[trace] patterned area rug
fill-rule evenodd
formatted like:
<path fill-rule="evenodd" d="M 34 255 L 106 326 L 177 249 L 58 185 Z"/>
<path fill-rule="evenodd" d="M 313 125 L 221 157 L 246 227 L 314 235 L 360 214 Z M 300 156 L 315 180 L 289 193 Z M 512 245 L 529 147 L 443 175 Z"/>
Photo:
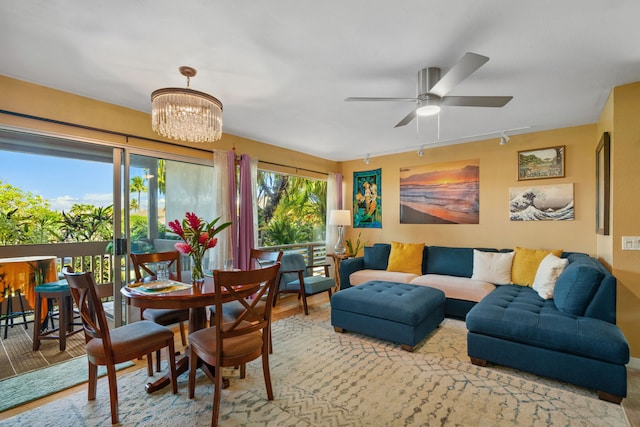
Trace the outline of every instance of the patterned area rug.
<path fill-rule="evenodd" d="M 626 426 L 627 422 L 621 406 L 598 400 L 594 391 L 496 366 L 484 368 L 471 365 L 466 354 L 466 330 L 464 322 L 448 319 L 411 354 L 390 343 L 351 333 L 336 334 L 330 325 L 330 307 L 326 305 L 307 316 L 297 315 L 273 324 L 274 352 L 270 361 L 275 400 L 267 401 L 260 360 L 248 364 L 247 379 L 239 380 L 237 371 L 230 370 L 223 373 L 231 379 L 231 386 L 223 391 L 220 424 L 234 426 L 433 426 L 536 426 L 540 425 L 587 426 Z M 146 369 L 119 377 L 120 416 L 121 426 L 140 425 L 169 426 L 210 424 L 213 388 L 209 380 L 199 373 L 195 400 L 188 400 L 186 373 L 179 378 L 179 394 L 173 396 L 168 388 L 150 395 L 145 394 Z M 97 401 L 87 402 L 85 391 L 5 420 L 5 425 L 57 426 L 62 419 L 69 426 L 109 425 L 110 417 L 107 382 L 99 381 Z"/>

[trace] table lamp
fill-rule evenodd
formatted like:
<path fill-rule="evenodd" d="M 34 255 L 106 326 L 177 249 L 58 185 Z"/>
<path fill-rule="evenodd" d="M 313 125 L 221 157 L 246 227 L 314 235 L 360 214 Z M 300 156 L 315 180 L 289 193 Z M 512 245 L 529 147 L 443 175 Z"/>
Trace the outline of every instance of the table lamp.
<path fill-rule="evenodd" d="M 349 210 L 331 210 L 329 217 L 329 225 L 334 225 L 338 226 L 338 239 L 336 244 L 334 247 L 335 254 L 344 254 L 346 250 L 344 243 L 344 231 L 343 233 L 344 226 L 351 226 L 351 214 Z"/>

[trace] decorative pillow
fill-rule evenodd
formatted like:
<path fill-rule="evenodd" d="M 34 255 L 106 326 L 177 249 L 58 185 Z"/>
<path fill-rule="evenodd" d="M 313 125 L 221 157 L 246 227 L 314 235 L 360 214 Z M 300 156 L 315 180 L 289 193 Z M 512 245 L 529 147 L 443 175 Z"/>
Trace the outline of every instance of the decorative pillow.
<path fill-rule="evenodd" d="M 485 252 L 474 249 L 473 252 L 474 257 L 473 262 L 473 273 L 471 279 L 484 281 L 496 284 L 511 284 L 511 269 L 514 256 L 514 252 L 503 253 Z"/>
<path fill-rule="evenodd" d="M 552 299 L 553 297 L 555 285 L 558 278 L 565 268 L 568 263 L 568 259 L 560 258 L 552 254 L 548 254 L 541 262 L 539 266 L 532 286 L 543 299 Z"/>
<path fill-rule="evenodd" d="M 373 246 L 367 247 L 366 245 L 364 248 L 364 269 L 385 270 L 387 269 L 388 261 L 391 249 L 391 245 L 387 244 L 376 244 Z"/>
<path fill-rule="evenodd" d="M 581 263 L 570 263 L 559 276 L 556 282 L 554 290 L 554 302 L 559 311 L 574 315 L 582 316 L 604 277 L 604 273 L 592 265 Z"/>
<path fill-rule="evenodd" d="M 515 247 L 514 252 L 515 253 L 512 266 L 511 279 L 514 284 L 525 286 L 532 286 L 540 263 L 550 252 L 559 257 L 562 255 L 563 249 L 553 250 L 540 250 Z"/>
<path fill-rule="evenodd" d="M 392 271 L 417 274 L 422 275 L 422 262 L 424 246 L 423 242 L 418 244 L 406 243 L 392 242 L 387 269 L 387 271 Z"/>
<path fill-rule="evenodd" d="M 426 251 L 426 256 L 425 271 L 429 274 L 436 274 L 470 278 L 473 272 L 473 248 L 463 247 L 453 247 L 429 246 Z"/>

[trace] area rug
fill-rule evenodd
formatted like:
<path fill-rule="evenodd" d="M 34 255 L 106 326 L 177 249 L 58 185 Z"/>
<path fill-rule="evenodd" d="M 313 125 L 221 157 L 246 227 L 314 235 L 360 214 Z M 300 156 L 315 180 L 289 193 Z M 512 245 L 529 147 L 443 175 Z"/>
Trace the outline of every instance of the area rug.
<path fill-rule="evenodd" d="M 471 364 L 466 354 L 466 330 L 464 322 L 448 319 L 412 353 L 404 351 L 394 344 L 351 333 L 335 333 L 330 325 L 330 308 L 326 305 L 307 316 L 298 315 L 273 323 L 274 354 L 269 357 L 275 400 L 267 401 L 260 360 L 248 364 L 246 379 L 239 379 L 237 370 L 223 371 L 232 384 L 222 394 L 220 425 L 239 426 L 512 426 L 560 425 L 565 426 L 627 426 L 621 406 L 598 400 L 594 391 L 497 366 L 479 367 Z M 213 387 L 208 379 L 199 372 L 195 399 L 189 400 L 186 373 L 179 377 L 179 393 L 173 396 L 168 388 L 149 395 L 143 390 L 148 378 L 143 369 L 118 377 L 120 425 L 188 426 L 210 425 Z M 63 419 L 68 426 L 94 426 L 110 424 L 108 388 L 105 380 L 100 380 L 96 401 L 88 402 L 84 391 L 5 420 L 5 425 L 55 426 Z"/>
<path fill-rule="evenodd" d="M 0 412 L 7 410 L 69 388 L 88 381 L 88 364 L 86 356 L 81 356 L 52 366 L 23 374 L 0 381 Z M 132 361 L 116 365 L 116 370 L 120 370 L 133 365 Z M 98 376 L 106 376 L 106 368 L 101 365 L 98 369 Z"/>

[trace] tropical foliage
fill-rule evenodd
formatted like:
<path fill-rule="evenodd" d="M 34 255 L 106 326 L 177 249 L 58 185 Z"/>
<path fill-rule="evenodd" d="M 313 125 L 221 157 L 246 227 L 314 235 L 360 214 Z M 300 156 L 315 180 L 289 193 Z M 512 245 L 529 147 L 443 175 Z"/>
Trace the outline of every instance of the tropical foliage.
<path fill-rule="evenodd" d="M 258 205 L 259 227 L 259 246 L 270 246 L 297 243 L 303 243 L 324 240 L 325 232 L 327 181 L 315 180 L 301 177 L 282 175 L 270 172 L 260 171 L 258 175 Z"/>

